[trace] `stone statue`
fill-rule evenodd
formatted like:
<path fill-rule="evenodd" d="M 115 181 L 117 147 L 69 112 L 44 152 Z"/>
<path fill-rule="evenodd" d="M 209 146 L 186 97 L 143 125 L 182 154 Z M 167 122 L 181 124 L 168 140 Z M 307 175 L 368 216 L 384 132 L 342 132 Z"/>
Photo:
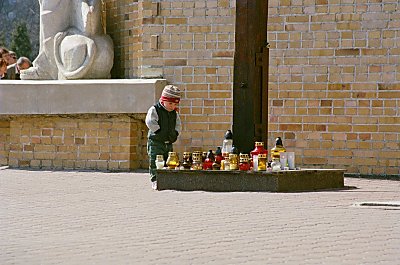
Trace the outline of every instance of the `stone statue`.
<path fill-rule="evenodd" d="M 101 23 L 101 0 L 39 0 L 40 8 L 40 48 L 38 57 L 34 61 L 32 67 L 25 71 L 21 72 L 21 79 L 37 79 L 41 80 L 50 79 L 79 79 L 110 78 L 110 71 L 113 65 L 113 44 L 111 38 L 104 33 Z"/>

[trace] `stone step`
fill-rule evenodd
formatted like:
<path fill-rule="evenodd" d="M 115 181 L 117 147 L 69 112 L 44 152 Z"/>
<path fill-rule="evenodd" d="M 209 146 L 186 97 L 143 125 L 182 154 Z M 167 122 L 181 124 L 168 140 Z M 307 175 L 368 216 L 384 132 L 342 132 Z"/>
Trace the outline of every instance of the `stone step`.
<path fill-rule="evenodd" d="M 157 171 L 157 190 L 172 190 L 191 191 L 198 190 L 220 192 L 249 191 L 260 192 L 258 191 L 280 192 L 307 191 L 311 191 L 329 189 L 337 189 L 344 188 L 344 169 L 311 169 L 291 170 L 276 172 L 230 171 L 215 171 L 207 170 L 201 171 L 161 169 Z"/>

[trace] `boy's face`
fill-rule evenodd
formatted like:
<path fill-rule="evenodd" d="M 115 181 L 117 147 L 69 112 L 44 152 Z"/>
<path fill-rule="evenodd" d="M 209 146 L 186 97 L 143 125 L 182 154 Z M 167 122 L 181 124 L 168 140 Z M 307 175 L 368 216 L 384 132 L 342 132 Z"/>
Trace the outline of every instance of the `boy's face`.
<path fill-rule="evenodd" d="M 162 101 L 163 104 L 167 111 L 171 112 L 172 111 L 176 109 L 178 105 L 178 103 L 171 102 L 167 101 Z"/>

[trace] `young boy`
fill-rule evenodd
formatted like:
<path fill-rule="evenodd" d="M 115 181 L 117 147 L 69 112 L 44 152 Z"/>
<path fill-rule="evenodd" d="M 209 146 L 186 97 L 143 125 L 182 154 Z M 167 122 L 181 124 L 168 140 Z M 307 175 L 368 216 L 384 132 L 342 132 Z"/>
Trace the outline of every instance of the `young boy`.
<path fill-rule="evenodd" d="M 149 129 L 148 135 L 147 150 L 149 158 L 149 171 L 153 189 L 157 189 L 156 172 L 156 163 L 155 165 L 156 155 L 164 155 L 164 161 L 166 161 L 168 157 L 168 153 L 173 150 L 172 144 L 176 141 L 181 129 L 181 121 L 176 109 L 180 100 L 180 91 L 178 87 L 171 85 L 166 85 L 163 90 L 159 102 L 149 108 L 145 121 L 146 124 Z"/>

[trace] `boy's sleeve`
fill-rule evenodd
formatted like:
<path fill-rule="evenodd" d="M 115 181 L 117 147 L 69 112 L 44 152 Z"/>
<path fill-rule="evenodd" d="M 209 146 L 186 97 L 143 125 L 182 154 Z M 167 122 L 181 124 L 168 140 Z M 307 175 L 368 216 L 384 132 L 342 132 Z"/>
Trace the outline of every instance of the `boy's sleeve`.
<path fill-rule="evenodd" d="M 179 115 L 177 112 L 176 123 L 175 129 L 178 133 L 179 135 L 181 131 L 181 120 Z"/>
<path fill-rule="evenodd" d="M 160 128 L 159 124 L 158 123 L 158 118 L 159 118 L 156 110 L 154 106 L 153 106 L 148 110 L 145 121 L 146 125 L 149 129 L 150 131 L 155 132 L 159 130 Z"/>

